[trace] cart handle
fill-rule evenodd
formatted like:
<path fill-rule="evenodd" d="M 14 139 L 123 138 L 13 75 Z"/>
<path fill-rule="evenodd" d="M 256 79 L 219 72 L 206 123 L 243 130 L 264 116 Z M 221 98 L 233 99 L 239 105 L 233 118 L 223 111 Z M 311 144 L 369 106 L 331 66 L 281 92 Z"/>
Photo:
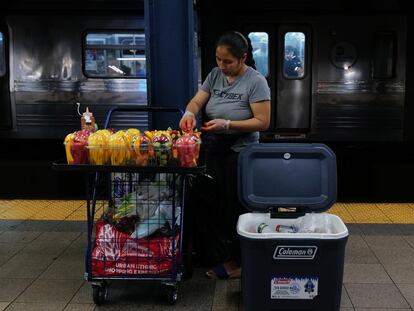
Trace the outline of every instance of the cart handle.
<path fill-rule="evenodd" d="M 104 126 L 104 129 L 107 129 L 109 125 L 113 112 L 120 111 L 141 112 L 178 112 L 182 115 L 184 114 L 183 110 L 179 108 L 173 107 L 155 107 L 143 106 L 140 106 L 136 107 L 117 107 L 110 109 L 108 113 L 107 114 Z"/>

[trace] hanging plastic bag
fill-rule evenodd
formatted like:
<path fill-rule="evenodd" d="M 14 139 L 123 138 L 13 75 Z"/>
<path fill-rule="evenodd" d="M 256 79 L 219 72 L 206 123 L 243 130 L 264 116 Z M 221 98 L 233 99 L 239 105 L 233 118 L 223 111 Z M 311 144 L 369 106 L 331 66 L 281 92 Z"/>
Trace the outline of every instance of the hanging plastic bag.
<path fill-rule="evenodd" d="M 180 207 L 176 207 L 174 217 L 172 214 L 172 205 L 170 201 L 162 201 L 160 203 L 152 216 L 138 223 L 135 230 L 131 235 L 132 238 L 140 239 L 146 237 L 150 235 L 162 227 L 167 223 L 169 224 L 170 228 L 172 228 L 174 224 L 179 224 L 180 220 L 179 218 L 181 211 Z"/>

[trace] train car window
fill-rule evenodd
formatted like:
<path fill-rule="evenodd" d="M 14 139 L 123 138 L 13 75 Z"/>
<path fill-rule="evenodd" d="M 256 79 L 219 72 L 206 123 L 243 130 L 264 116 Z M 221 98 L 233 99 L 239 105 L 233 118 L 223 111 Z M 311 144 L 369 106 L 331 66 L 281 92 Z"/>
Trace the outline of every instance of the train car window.
<path fill-rule="evenodd" d="M 374 51 L 372 63 L 372 75 L 374 79 L 382 79 L 393 78 L 395 75 L 395 57 L 396 53 L 395 34 L 393 33 L 377 33 L 375 36 Z"/>
<path fill-rule="evenodd" d="M 87 77 L 119 77 L 142 78 L 146 78 L 145 34 L 141 32 L 119 33 L 107 33 L 89 33 L 85 35 L 84 64 L 84 71 Z"/>
<path fill-rule="evenodd" d="M 253 57 L 257 71 L 259 71 L 263 76 L 268 77 L 269 73 L 269 60 L 268 56 L 269 44 L 269 35 L 265 32 L 249 32 L 248 36 L 251 42 L 253 50 Z"/>
<path fill-rule="evenodd" d="M 4 40 L 4 36 L 2 32 L 0 32 L 0 76 L 4 76 L 5 72 L 5 51 Z"/>
<path fill-rule="evenodd" d="M 284 38 L 284 47 L 283 74 L 286 79 L 295 79 L 302 78 L 305 73 L 305 34 L 302 32 L 286 32 Z"/>

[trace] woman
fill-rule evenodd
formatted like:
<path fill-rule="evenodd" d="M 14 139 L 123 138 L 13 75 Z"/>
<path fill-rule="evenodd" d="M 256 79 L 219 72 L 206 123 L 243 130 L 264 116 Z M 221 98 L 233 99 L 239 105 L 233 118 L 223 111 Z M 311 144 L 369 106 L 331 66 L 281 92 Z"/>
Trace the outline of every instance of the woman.
<path fill-rule="evenodd" d="M 210 72 L 200 89 L 188 104 L 179 125 L 184 131 L 192 131 L 196 126 L 196 115 L 204 108 L 209 121 L 205 122 L 201 128 L 203 132 L 203 141 L 206 151 L 206 159 L 207 173 L 216 180 L 218 194 L 221 199 L 208 213 L 217 222 L 217 226 L 223 241 L 228 241 L 228 253 L 220 258 L 214 268 L 207 272 L 206 276 L 213 279 L 222 278 L 234 278 L 240 276 L 240 248 L 236 231 L 238 216 L 246 211 L 238 200 L 237 191 L 237 165 L 238 153 L 246 144 L 257 143 L 259 139 L 259 132 L 268 129 L 270 118 L 270 91 L 266 79 L 258 72 L 250 66 L 254 64 L 252 57 L 251 47 L 247 39 L 240 32 L 228 32 L 220 37 L 216 46 L 216 57 L 217 67 Z"/>

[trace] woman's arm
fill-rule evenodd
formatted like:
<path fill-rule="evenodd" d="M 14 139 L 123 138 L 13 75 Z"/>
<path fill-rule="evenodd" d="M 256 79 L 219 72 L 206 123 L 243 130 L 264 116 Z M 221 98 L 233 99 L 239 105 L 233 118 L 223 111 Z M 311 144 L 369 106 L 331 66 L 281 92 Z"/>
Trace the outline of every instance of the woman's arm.
<path fill-rule="evenodd" d="M 196 119 L 195 117 L 206 103 L 211 95 L 209 93 L 205 91 L 200 89 L 187 105 L 186 107 L 186 111 L 182 118 L 181 119 L 179 125 L 180 128 L 186 131 L 190 131 L 196 127 Z"/>
<path fill-rule="evenodd" d="M 201 89 L 200 89 L 192 99 L 191 99 L 186 108 L 186 111 L 190 111 L 191 112 L 195 115 L 199 114 L 198 113 L 207 101 L 209 99 L 210 95 L 209 93 Z"/>
<path fill-rule="evenodd" d="M 228 129 L 232 129 L 244 132 L 263 131 L 268 129 L 270 122 L 270 109 L 271 105 L 269 100 L 262 101 L 249 104 L 253 113 L 253 117 L 249 119 L 244 120 L 232 121 L 234 120 L 215 119 L 205 123 L 205 125 L 201 129 L 207 132 L 222 131 Z"/>
<path fill-rule="evenodd" d="M 245 120 L 237 121 L 230 121 L 229 125 L 229 129 L 233 129 L 241 131 L 248 131 L 246 132 L 255 131 L 264 131 L 268 129 L 270 122 L 270 109 L 271 105 L 269 100 L 266 101 L 258 102 L 250 104 L 251 109 L 253 113 L 253 118 Z"/>

